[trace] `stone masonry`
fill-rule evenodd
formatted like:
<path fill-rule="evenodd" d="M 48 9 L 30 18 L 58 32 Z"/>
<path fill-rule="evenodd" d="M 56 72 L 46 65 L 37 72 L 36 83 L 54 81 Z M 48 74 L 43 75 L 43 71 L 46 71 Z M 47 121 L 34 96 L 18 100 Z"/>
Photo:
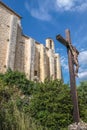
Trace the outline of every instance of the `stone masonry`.
<path fill-rule="evenodd" d="M 45 78 L 60 79 L 62 79 L 61 69 L 60 60 L 60 55 L 55 53 L 54 42 L 51 38 L 47 38 L 46 40 L 46 44 L 45 46 L 30 37 L 26 36 L 22 33 L 21 21 L 21 17 L 6 5 L 4 3 L 0 2 L 0 73 L 5 73 L 9 67 L 11 69 L 14 71 L 16 70 L 22 72 L 23 72 L 26 74 L 27 78 L 31 80 L 40 81 L 44 82 Z"/>

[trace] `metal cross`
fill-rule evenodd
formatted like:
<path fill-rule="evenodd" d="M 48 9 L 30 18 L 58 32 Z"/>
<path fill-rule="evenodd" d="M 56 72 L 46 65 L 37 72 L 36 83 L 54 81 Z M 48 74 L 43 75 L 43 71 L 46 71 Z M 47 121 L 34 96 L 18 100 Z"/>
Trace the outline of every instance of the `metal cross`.
<path fill-rule="evenodd" d="M 80 120 L 79 111 L 78 104 L 78 100 L 76 88 L 76 83 L 75 76 L 77 76 L 78 72 L 78 66 L 79 68 L 78 61 L 78 57 L 77 57 L 79 54 L 78 50 L 73 46 L 72 47 L 70 35 L 70 32 L 67 28 L 66 33 L 66 41 L 61 35 L 57 35 L 56 38 L 59 42 L 60 42 L 67 48 L 68 58 L 69 70 L 70 76 L 70 80 L 71 94 L 73 105 L 74 111 L 73 109 L 73 114 L 74 122 L 77 122 L 77 124 Z M 75 69 L 76 66 L 76 71 Z"/>

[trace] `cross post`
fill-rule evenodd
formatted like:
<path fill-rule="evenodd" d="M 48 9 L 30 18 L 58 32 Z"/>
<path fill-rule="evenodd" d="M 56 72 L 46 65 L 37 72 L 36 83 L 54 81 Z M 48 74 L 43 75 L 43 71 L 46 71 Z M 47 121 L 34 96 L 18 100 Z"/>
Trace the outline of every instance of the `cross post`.
<path fill-rule="evenodd" d="M 70 76 L 70 80 L 71 94 L 73 106 L 73 116 L 74 122 L 78 123 L 80 120 L 79 111 L 78 104 L 78 100 L 76 88 L 75 72 L 74 64 L 75 65 L 73 62 L 73 56 L 72 52 L 70 48 L 70 46 L 73 47 L 71 43 L 70 32 L 67 28 L 66 33 L 66 39 L 64 39 L 61 35 L 57 35 L 56 38 L 59 42 L 60 42 L 67 48 L 68 58 L 69 70 Z M 75 53 L 78 54 L 80 53 L 78 51 L 75 47 Z"/>

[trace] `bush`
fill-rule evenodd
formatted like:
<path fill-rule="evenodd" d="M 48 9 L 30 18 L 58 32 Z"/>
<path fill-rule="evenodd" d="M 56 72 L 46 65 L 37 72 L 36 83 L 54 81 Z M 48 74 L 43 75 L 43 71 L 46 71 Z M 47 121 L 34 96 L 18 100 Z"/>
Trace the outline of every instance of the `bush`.
<path fill-rule="evenodd" d="M 79 87 L 78 88 L 78 94 L 79 104 L 80 114 L 80 118 L 85 122 L 87 122 L 87 81 L 83 82 L 81 82 Z"/>
<path fill-rule="evenodd" d="M 72 123 L 73 121 L 73 108 L 70 93 L 70 88 L 65 84 L 61 81 L 57 80 L 51 81 L 53 80 L 47 80 L 46 79 L 44 83 L 35 83 L 26 79 L 26 76 L 22 73 L 15 71 L 17 72 L 11 72 L 13 71 L 9 70 L 4 74 L 0 74 L 0 130 L 67 130 L 68 125 Z M 87 122 L 87 82 L 81 82 L 81 83 L 77 90 L 78 90 L 79 104 L 80 112 L 80 116 L 83 121 Z"/>
<path fill-rule="evenodd" d="M 17 71 L 12 71 L 9 69 L 3 76 L 1 73 L 0 77 L 5 85 L 7 85 L 11 86 L 11 87 L 15 85 L 17 87 L 20 89 L 21 89 L 21 90 L 25 95 L 29 95 L 32 94 L 33 90 L 34 82 L 30 81 L 27 79 L 26 78 L 25 74 L 23 73 L 21 73 Z"/>
<path fill-rule="evenodd" d="M 30 103 L 29 110 L 31 117 L 36 118 L 34 119 L 44 127 L 47 127 L 48 129 L 49 130 L 58 130 L 62 128 L 62 129 L 68 126 L 72 121 L 72 106 L 70 98 L 70 92 L 68 86 L 62 83 L 62 81 L 54 80 L 56 81 L 45 81 L 45 83 L 42 83 L 38 84 L 37 91 L 34 93 Z"/>

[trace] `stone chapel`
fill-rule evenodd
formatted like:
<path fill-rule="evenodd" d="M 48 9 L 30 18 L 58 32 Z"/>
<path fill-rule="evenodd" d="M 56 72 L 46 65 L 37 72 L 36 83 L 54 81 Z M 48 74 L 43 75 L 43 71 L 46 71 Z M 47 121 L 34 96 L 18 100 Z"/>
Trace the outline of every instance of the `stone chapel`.
<path fill-rule="evenodd" d="M 17 71 L 25 73 L 28 79 L 33 81 L 35 80 L 44 82 L 45 78 L 50 78 L 51 76 L 53 80 L 56 79 L 62 79 L 61 66 L 60 61 L 60 57 L 58 53 L 55 53 L 54 41 L 50 38 L 48 38 L 47 37 L 45 46 L 34 39 L 25 35 L 22 33 L 21 20 L 21 16 L 14 11 L 2 2 L 0 2 L 0 73 L 5 73 L 7 70 L 9 68 L 14 71 L 18 70 Z"/>

